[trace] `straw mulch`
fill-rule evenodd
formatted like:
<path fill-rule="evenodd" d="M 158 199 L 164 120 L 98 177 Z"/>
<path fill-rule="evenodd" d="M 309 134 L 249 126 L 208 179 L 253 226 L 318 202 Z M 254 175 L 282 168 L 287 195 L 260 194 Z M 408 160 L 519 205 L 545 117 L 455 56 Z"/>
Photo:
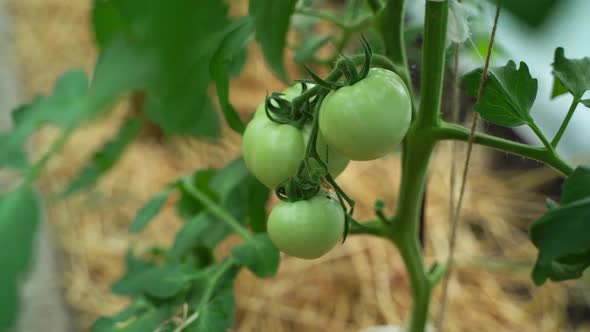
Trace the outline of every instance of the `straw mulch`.
<path fill-rule="evenodd" d="M 224 128 L 224 140 L 216 143 L 206 143 L 187 138 L 160 139 L 146 132 L 128 150 L 115 168 L 106 175 L 95 188 L 49 205 L 49 219 L 64 258 L 62 269 L 64 296 L 76 313 L 79 326 L 86 330 L 97 316 L 113 314 L 125 306 L 129 300 L 109 293 L 110 284 L 124 273 L 124 255 L 131 245 L 140 251 L 154 244 L 169 245 L 180 225 L 175 215 L 172 201 L 141 235 L 129 235 L 127 228 L 137 209 L 150 197 L 171 180 L 202 167 L 221 166 L 239 155 L 241 138 Z M 536 188 L 555 175 L 551 170 L 541 169 L 526 174 L 493 172 L 488 169 L 488 152 L 476 149 L 458 237 L 457 266 L 450 285 L 450 302 L 447 309 L 446 326 L 448 331 L 567 331 L 565 311 L 567 300 L 567 286 L 551 284 L 536 289 L 528 276 L 535 252 L 526 235 L 526 225 L 545 210 L 542 196 L 534 192 Z M 396 251 L 386 241 L 369 237 L 352 237 L 325 257 L 311 262 L 285 257 L 275 278 L 260 281 L 247 272 L 241 273 L 236 284 L 238 306 L 236 331 L 357 331 L 361 328 L 379 324 L 399 324 L 407 319 L 411 301 L 403 265 Z M 13 16 L 15 44 L 21 64 L 22 78 L 26 97 L 49 91 L 56 77 L 70 67 L 81 67 L 91 71 L 96 56 L 89 25 L 90 1 L 42 0 L 8 0 L 8 7 Z M 129 104 L 124 102 L 109 116 L 81 128 L 49 166 L 40 182 L 41 191 L 48 195 L 58 192 L 81 168 L 97 147 L 114 134 L 117 126 L 128 112 Z M 352 163 L 338 181 L 358 202 L 358 219 L 370 217 L 373 202 L 378 197 L 385 197 L 391 212 L 394 208 L 399 176 L 399 159 L 394 155 L 375 162 Z M 443 260 L 447 256 L 449 145 L 441 145 L 432 164 L 428 194 L 426 256 L 428 261 Z M 232 84 L 232 100 L 245 117 L 252 112 L 267 90 L 279 90 L 277 82 L 265 67 L 257 47 L 252 47 L 245 73 Z M 49 127 L 34 140 L 36 151 L 41 151 L 57 133 Z M 439 308 L 437 292 L 431 311 L 434 316 Z"/>

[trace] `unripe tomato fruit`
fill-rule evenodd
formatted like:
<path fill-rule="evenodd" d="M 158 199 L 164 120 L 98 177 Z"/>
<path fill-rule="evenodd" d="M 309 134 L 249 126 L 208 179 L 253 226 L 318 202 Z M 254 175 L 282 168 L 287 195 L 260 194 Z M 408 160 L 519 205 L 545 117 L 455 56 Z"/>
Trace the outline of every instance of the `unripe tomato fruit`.
<path fill-rule="evenodd" d="M 256 178 L 268 187 L 272 189 L 282 182 L 295 175 L 301 162 L 304 157 L 307 144 L 311 131 L 311 125 L 307 125 L 300 129 L 287 124 L 281 124 L 274 122 L 267 117 L 263 103 L 258 108 L 253 118 L 246 127 L 243 138 L 243 154 L 246 165 Z M 316 149 L 323 161 L 327 163 L 328 170 L 334 178 L 341 173 L 350 161 L 326 146 L 322 137 L 318 136 Z M 301 85 L 295 85 L 286 90 L 284 98 L 290 101 L 301 93 Z"/>
<path fill-rule="evenodd" d="M 317 195 L 310 199 L 293 202 L 281 201 L 273 208 L 268 218 L 267 229 L 269 236 L 273 242 L 282 252 L 295 257 L 306 259 L 312 259 L 320 257 L 332 249 L 339 241 L 344 230 L 345 214 L 337 199 L 321 190 Z"/>
<path fill-rule="evenodd" d="M 343 87 L 328 94 L 322 104 L 320 110 L 319 125 L 320 131 L 327 144 L 333 149 L 352 160 L 370 160 L 379 158 L 392 151 L 404 138 L 410 125 L 411 119 L 411 98 L 407 89 L 401 78 L 396 74 L 388 70 L 377 68 L 371 68 L 367 77 L 350 86 Z"/>

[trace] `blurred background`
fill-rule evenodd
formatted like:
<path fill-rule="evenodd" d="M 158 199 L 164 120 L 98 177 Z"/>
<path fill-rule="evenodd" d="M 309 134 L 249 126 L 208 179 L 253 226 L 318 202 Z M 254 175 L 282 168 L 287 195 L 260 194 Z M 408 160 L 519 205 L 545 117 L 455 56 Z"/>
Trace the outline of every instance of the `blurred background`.
<path fill-rule="evenodd" d="M 241 137 L 224 127 L 221 142 L 205 142 L 186 137 L 164 137 L 158 127 L 145 127 L 118 163 L 95 187 L 61 200 L 51 199 L 81 170 L 96 149 L 114 135 L 123 118 L 132 111 L 131 102 L 126 99 L 117 105 L 115 111 L 80 128 L 47 168 L 38 184 L 39 194 L 46 198 L 44 219 L 36 237 L 34 264 L 22 286 L 22 312 L 13 331 L 86 331 L 98 316 L 114 314 L 125 307 L 130 300 L 110 293 L 110 285 L 125 272 L 124 259 L 127 249 L 169 245 L 181 225 L 171 203 L 143 233 L 133 236 L 126 231 L 138 208 L 169 182 L 200 167 L 220 167 L 240 155 Z M 445 325 L 448 331 L 590 331 L 590 278 L 561 283 L 548 283 L 536 289 L 529 276 L 536 252 L 527 235 L 528 225 L 545 211 L 544 197 L 558 197 L 561 180 L 556 172 L 531 161 L 476 147 L 458 235 L 456 269 L 451 280 Z M 263 281 L 244 271 L 235 283 L 238 306 L 236 331 L 356 331 L 376 325 L 399 325 L 406 321 L 411 301 L 403 264 L 389 242 L 369 237 L 352 237 L 323 258 L 308 262 L 284 256 L 278 276 Z M 91 73 L 98 55 L 90 22 L 91 0 L 0 0 L 0 132 L 10 128 L 10 110 L 40 94 L 49 93 L 56 79 L 69 68 L 81 68 Z M 500 19 L 494 65 L 504 64 L 508 59 L 528 62 L 533 77 L 539 78 L 539 92 L 532 114 L 547 135 L 553 135 L 569 104 L 568 95 L 549 100 L 552 83 L 551 66 L 555 47 L 562 46 L 570 59 L 590 55 L 588 39 L 590 2 L 584 0 L 554 1 L 548 16 L 533 28 L 507 11 Z M 430 173 L 426 214 L 426 260 L 444 260 L 448 255 L 449 171 L 451 161 L 464 162 L 463 146 L 453 157 L 450 145 L 442 144 L 437 150 Z M 352 192 L 358 205 L 358 219 L 369 218 L 375 198 L 384 197 L 389 208 L 394 210 L 400 173 L 398 156 L 394 154 L 374 162 L 353 162 L 338 180 L 347 192 Z M 280 91 L 285 87 L 267 67 L 256 44 L 248 48 L 248 60 L 242 74 L 231 82 L 230 98 L 244 119 L 248 119 L 269 91 Z M 493 7 L 470 5 L 478 22 L 462 52 L 462 73 L 482 65 L 481 44 L 485 49 L 493 15 Z M 576 114 L 559 148 L 572 163 L 590 163 L 590 144 L 584 131 L 590 128 L 590 113 L 581 108 Z M 29 154 L 34 158 L 44 151 L 59 132 L 49 127 L 40 131 L 29 143 Z M 482 130 L 518 140 L 536 143 L 526 129 L 507 130 L 484 124 Z M 423 9 L 422 1 L 408 1 L 408 25 L 420 25 Z M 413 78 L 419 77 L 419 35 L 409 52 Z M 470 121 L 473 99 L 462 97 L 462 121 Z M 293 52 L 289 51 L 287 61 L 291 77 L 297 76 L 301 68 L 292 62 Z M 232 11 L 243 14 L 248 9 L 245 1 L 231 1 Z M 0 169 L 0 186 L 8 183 L 11 175 Z M 440 307 L 437 292 L 430 312 L 435 317 Z M 326 1 L 321 4 L 338 9 L 339 1 Z M 318 26 L 318 32 L 330 31 L 331 26 Z M 448 90 L 442 103 L 448 108 Z M 295 30 L 288 37 L 297 42 Z"/>

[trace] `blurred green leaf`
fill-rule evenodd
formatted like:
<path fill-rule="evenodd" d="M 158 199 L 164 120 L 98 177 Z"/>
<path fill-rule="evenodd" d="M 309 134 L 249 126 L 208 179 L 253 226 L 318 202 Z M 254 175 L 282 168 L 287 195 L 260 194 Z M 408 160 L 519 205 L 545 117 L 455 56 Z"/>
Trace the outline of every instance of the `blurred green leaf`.
<path fill-rule="evenodd" d="M 173 188 L 169 187 L 152 197 L 137 213 L 132 223 L 129 228 L 129 232 L 136 233 L 141 231 L 160 211 L 165 203 L 171 192 Z"/>
<path fill-rule="evenodd" d="M 118 294 L 127 295 L 149 295 L 161 299 L 171 298 L 183 289 L 190 285 L 191 279 L 195 272 L 193 268 L 187 265 L 170 263 L 170 264 L 159 266 L 150 265 L 147 263 L 137 267 L 133 270 L 128 270 L 127 274 L 113 285 L 113 291 Z"/>
<path fill-rule="evenodd" d="M 126 309 L 111 317 L 101 317 L 94 323 L 91 329 L 92 332 L 136 332 L 155 331 L 164 321 L 172 316 L 174 312 L 174 307 L 166 305 L 160 305 L 156 307 L 145 300 L 140 298 L 133 303 Z"/>
<path fill-rule="evenodd" d="M 101 82 L 109 82 L 117 88 L 99 99 L 106 100 L 108 95 L 124 93 L 133 90 L 146 90 L 148 95 L 144 111 L 147 116 L 161 127 L 166 134 L 185 134 L 201 137 L 218 137 L 220 130 L 218 115 L 207 96 L 207 89 L 211 81 L 209 66 L 212 58 L 223 39 L 225 30 L 231 22 L 227 16 L 228 10 L 226 3 L 215 0 L 173 0 L 169 1 L 149 0 L 109 0 L 110 6 L 98 3 L 103 0 L 95 0 L 93 19 L 95 34 L 102 45 L 101 56 L 110 57 L 98 63 L 95 76 L 103 72 Z M 121 72 L 130 72 L 130 75 L 120 75 Z M 106 88 L 110 84 L 101 84 Z"/>
<path fill-rule="evenodd" d="M 565 93 L 568 91 L 573 95 L 575 100 L 580 100 L 586 91 L 590 90 L 590 58 L 586 57 L 579 59 L 567 59 L 564 54 L 564 49 L 560 47 L 556 49 L 554 58 L 552 74 L 555 76 L 552 98 Z"/>
<path fill-rule="evenodd" d="M 202 307 L 199 311 L 198 319 L 188 327 L 187 331 L 196 332 L 227 332 L 234 324 L 235 299 L 233 287 L 229 286 L 220 291 L 206 303 Z"/>
<path fill-rule="evenodd" d="M 183 185 L 179 185 L 178 189 L 180 193 L 180 198 L 177 203 L 177 211 L 180 216 L 184 218 L 190 218 L 202 212 L 205 208 L 202 203 L 195 199 Z M 213 169 L 205 169 L 203 170 L 199 170 L 192 175 L 190 180 L 197 189 L 205 194 L 214 201 L 217 201 L 218 197 L 216 192 L 211 189 L 210 184 L 212 178 L 216 175 L 217 171 Z"/>
<path fill-rule="evenodd" d="M 237 261 L 259 277 L 263 278 L 275 276 L 279 267 L 280 257 L 279 251 L 266 233 L 261 233 L 255 235 L 244 242 L 233 247 L 231 251 L 232 255 Z"/>
<path fill-rule="evenodd" d="M 238 114 L 229 99 L 229 78 L 232 65 L 240 54 L 251 40 L 253 36 L 254 28 L 253 22 L 251 18 L 247 16 L 242 18 L 231 25 L 226 34 L 218 49 L 213 56 L 210 66 L 210 72 L 216 84 L 218 98 L 226 120 L 231 128 L 240 134 L 244 132 L 245 127 Z"/>
<path fill-rule="evenodd" d="M 293 59 L 296 64 L 302 64 L 306 62 L 321 48 L 332 38 L 332 35 L 327 35 L 323 36 L 311 36 L 308 38 L 306 38 L 297 50 Z"/>
<path fill-rule="evenodd" d="M 479 112 L 484 119 L 498 125 L 510 127 L 534 123 L 529 113 L 536 97 L 537 89 L 537 80 L 531 77 L 528 67 L 523 61 L 518 69 L 513 61 L 509 61 L 505 66 L 490 68 L 486 85 L 485 85 L 482 97 L 479 103 L 475 105 L 475 110 Z M 466 74 L 462 79 L 461 84 L 468 94 L 475 97 L 477 95 L 483 69 L 479 68 Z"/>
<path fill-rule="evenodd" d="M 249 217 L 249 224 L 255 226 L 253 230 L 257 232 L 265 230 L 266 214 L 266 204 L 270 193 L 268 189 L 263 185 L 250 173 L 245 164 L 243 157 L 235 160 L 222 169 L 218 173 L 211 181 L 211 188 L 219 195 L 221 206 L 225 208 L 238 220 L 243 221 Z"/>
<path fill-rule="evenodd" d="M 266 212 L 265 210 L 270 191 L 256 179 L 248 170 L 243 159 L 239 158 L 230 163 L 220 170 L 199 170 L 192 175 L 192 181 L 197 189 L 205 194 L 240 221 L 245 223 L 248 218 L 250 225 L 254 226 L 254 231 L 259 232 L 265 230 Z M 177 204 L 177 210 L 180 216 L 184 218 L 190 218 L 202 212 L 205 207 L 198 201 L 192 197 L 186 189 L 180 186 L 180 190 L 181 196 Z"/>
<path fill-rule="evenodd" d="M 173 256 L 180 257 L 197 247 L 202 247 L 211 251 L 216 247 L 218 243 L 231 233 L 231 229 L 224 223 L 214 218 L 207 213 L 203 212 L 187 221 L 183 227 L 177 234 L 171 252 Z"/>
<path fill-rule="evenodd" d="M 0 167 L 7 166 L 19 169 L 25 168 L 28 164 L 22 148 L 29 136 L 43 125 L 48 124 L 53 124 L 66 127 L 79 123 L 85 117 L 94 110 L 87 102 L 86 95 L 88 83 L 85 72 L 78 70 L 71 70 L 64 73 L 57 81 L 51 95 L 35 98 L 31 103 L 23 105 L 14 110 L 12 115 L 14 123 L 14 127 L 12 131 L 0 135 Z"/>
<path fill-rule="evenodd" d="M 555 281 L 579 278 L 583 272 L 590 264 L 590 209 L 590 168 L 585 166 L 579 166 L 564 183 L 562 190 L 561 205 L 552 204 L 552 208 L 532 225 L 530 232 L 532 240 L 539 252 L 532 276 L 537 285 L 543 284 L 548 278 Z"/>
<path fill-rule="evenodd" d="M 583 100 L 579 101 L 586 107 L 590 108 L 590 99 L 585 99 Z"/>
<path fill-rule="evenodd" d="M 0 264 L 1 268 L 0 279 L 0 321 L 0 330 L 4 331 L 10 328 L 13 324 L 17 315 L 19 302 L 18 289 L 32 258 L 34 236 L 40 219 L 40 207 L 36 196 L 30 187 L 22 187 L 0 195 L 0 242 L 3 246 L 0 252 Z"/>
<path fill-rule="evenodd" d="M 266 61 L 279 77 L 284 81 L 288 80 L 284 64 L 284 51 L 286 43 L 286 37 L 290 22 L 291 16 L 295 10 L 296 0 L 284 0 L 280 1 L 268 0 L 251 0 L 249 4 L 249 14 L 255 18 L 256 38 L 262 48 Z"/>
<path fill-rule="evenodd" d="M 86 187 L 94 185 L 98 179 L 115 165 L 127 147 L 137 135 L 139 133 L 140 125 L 139 121 L 131 119 L 124 123 L 119 130 L 116 136 L 110 141 L 103 145 L 101 149 L 95 153 L 90 161 L 80 173 L 66 188 L 61 195 L 66 196 Z"/>

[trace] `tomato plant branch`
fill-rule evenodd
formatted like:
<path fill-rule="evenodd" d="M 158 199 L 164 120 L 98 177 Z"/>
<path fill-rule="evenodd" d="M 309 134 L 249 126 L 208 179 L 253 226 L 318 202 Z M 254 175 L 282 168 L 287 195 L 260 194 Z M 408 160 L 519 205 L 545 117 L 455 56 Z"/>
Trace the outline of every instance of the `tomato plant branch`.
<path fill-rule="evenodd" d="M 555 153 L 543 147 L 537 147 L 513 141 L 478 132 L 474 132 L 474 143 L 480 145 L 532 159 L 542 162 L 556 169 L 565 175 L 570 175 L 573 171 L 572 166 L 562 159 Z M 432 129 L 430 134 L 434 140 L 453 140 L 468 141 L 470 136 L 469 129 L 460 125 L 443 123 L 438 127 Z"/>
<path fill-rule="evenodd" d="M 385 55 L 394 62 L 395 72 L 398 73 L 408 88 L 412 96 L 413 94 L 413 89 L 407 63 L 404 39 L 404 0 L 389 0 L 378 19 L 378 23 L 382 34 L 385 48 Z"/>
<path fill-rule="evenodd" d="M 250 235 L 246 229 L 230 214 L 224 209 L 219 206 L 204 193 L 194 186 L 191 181 L 190 177 L 186 177 L 181 180 L 181 184 L 187 191 L 191 196 L 205 206 L 208 211 L 225 223 L 233 230 L 237 233 L 244 239 L 250 238 Z"/>
<path fill-rule="evenodd" d="M 410 322 L 407 331 L 412 332 L 421 332 L 425 331 L 433 285 L 429 274 L 425 268 L 419 240 L 420 214 L 430 158 L 436 142 L 429 134 L 429 130 L 437 126 L 440 121 L 440 108 L 444 70 L 448 6 L 448 1 L 426 1 L 422 66 L 421 89 L 422 98 L 419 110 L 405 138 L 402 161 L 402 176 L 398 204 L 398 209 L 390 227 L 390 237 L 399 249 L 409 276 L 414 303 L 413 304 Z M 403 15 L 399 15 L 399 24 L 403 24 Z"/>
<path fill-rule="evenodd" d="M 387 230 L 384 226 L 383 222 L 380 220 L 368 220 L 370 221 L 359 222 L 353 221 L 349 230 L 349 234 L 362 235 L 372 235 L 380 237 L 387 237 Z"/>
<path fill-rule="evenodd" d="M 579 102 L 579 99 L 578 99 L 574 97 L 571 104 L 567 114 L 551 143 L 552 148 L 556 148 L 564 133 L 570 121 Z"/>
<path fill-rule="evenodd" d="M 529 126 L 541 141 L 542 143 L 548 151 L 550 151 L 554 154 L 555 154 L 555 150 L 551 143 L 548 140 L 538 126 L 532 121 L 529 125 Z"/>

